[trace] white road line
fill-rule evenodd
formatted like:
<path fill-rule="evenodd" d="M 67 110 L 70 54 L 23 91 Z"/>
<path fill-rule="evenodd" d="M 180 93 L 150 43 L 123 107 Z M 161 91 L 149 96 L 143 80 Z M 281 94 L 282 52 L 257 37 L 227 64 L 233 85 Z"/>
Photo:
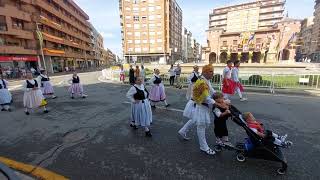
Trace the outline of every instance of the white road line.
<path fill-rule="evenodd" d="M 12 91 L 10 90 L 15 90 L 21 88 L 23 86 L 21 85 L 15 85 L 17 86 L 12 86 L 7 89 L 9 90 Z"/>
<path fill-rule="evenodd" d="M 183 112 L 183 110 L 179 109 L 171 108 L 167 108 L 162 106 L 158 106 L 155 108 L 159 109 L 172 111 L 179 112 Z M 125 102 L 122 103 L 126 104 L 131 104 L 131 102 L 125 101 Z"/>

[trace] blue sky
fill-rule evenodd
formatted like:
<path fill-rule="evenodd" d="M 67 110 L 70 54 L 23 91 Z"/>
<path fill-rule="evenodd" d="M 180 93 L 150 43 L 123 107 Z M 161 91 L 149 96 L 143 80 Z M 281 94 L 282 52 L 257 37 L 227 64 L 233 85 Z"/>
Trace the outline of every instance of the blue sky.
<path fill-rule="evenodd" d="M 104 43 L 105 47 L 110 49 L 117 54 L 121 56 L 121 42 L 119 9 L 118 6 L 119 0 L 74 0 L 90 17 L 91 22 L 102 35 L 104 38 Z M 183 25 L 190 30 L 195 38 L 201 43 L 206 42 L 206 36 L 205 31 L 208 27 L 208 20 L 209 12 L 214 8 L 220 6 L 244 2 L 246 2 L 249 0 L 176 0 L 179 4 L 183 11 Z M 294 18 L 302 19 L 306 17 L 312 16 L 314 8 L 314 0 L 287 0 L 286 9 L 289 13 L 289 17 Z"/>

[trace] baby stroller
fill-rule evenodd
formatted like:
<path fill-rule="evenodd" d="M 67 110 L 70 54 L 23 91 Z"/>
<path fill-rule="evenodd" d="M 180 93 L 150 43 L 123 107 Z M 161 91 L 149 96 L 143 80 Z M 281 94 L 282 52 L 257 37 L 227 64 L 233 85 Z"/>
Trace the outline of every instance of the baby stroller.
<path fill-rule="evenodd" d="M 287 163 L 286 159 L 283 154 L 280 147 L 272 143 L 265 142 L 264 139 L 260 137 L 248 127 L 246 123 L 242 117 L 242 113 L 235 107 L 231 105 L 230 107 L 230 111 L 232 115 L 232 120 L 246 131 L 248 138 L 246 138 L 244 143 L 237 143 L 235 149 L 237 153 L 236 159 L 240 162 L 245 162 L 247 158 L 251 158 L 262 159 L 272 161 L 280 162 L 283 166 L 278 169 L 277 168 L 277 173 L 281 175 L 285 174 L 285 173 L 287 169 Z"/>

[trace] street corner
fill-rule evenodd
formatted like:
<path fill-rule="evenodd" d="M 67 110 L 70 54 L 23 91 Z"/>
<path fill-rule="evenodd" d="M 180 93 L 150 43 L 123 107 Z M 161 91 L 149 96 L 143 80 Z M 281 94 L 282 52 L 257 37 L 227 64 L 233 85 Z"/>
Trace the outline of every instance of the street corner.
<path fill-rule="evenodd" d="M 0 163 L 2 163 L 5 165 L 3 171 L 1 167 L 2 172 L 11 180 L 11 177 L 26 180 L 33 180 L 37 179 L 50 180 L 69 180 L 69 178 L 65 177 L 64 176 L 48 170 L 43 168 L 20 162 L 4 157 L 0 157 Z M 6 168 L 5 166 L 8 166 L 10 168 Z M 1 178 L 1 173 L 0 175 L 0 180 Z"/>

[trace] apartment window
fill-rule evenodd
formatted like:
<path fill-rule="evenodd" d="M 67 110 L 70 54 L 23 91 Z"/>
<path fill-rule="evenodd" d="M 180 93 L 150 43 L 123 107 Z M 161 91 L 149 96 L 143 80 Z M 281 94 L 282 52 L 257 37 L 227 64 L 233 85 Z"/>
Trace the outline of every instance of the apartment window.
<path fill-rule="evenodd" d="M 7 31 L 8 29 L 7 30 L 6 17 L 4 16 L 0 16 L 0 31 Z"/>
<path fill-rule="evenodd" d="M 157 23 L 157 26 L 160 27 L 162 26 L 162 23 Z"/>
<path fill-rule="evenodd" d="M 227 41 L 223 41 L 223 46 L 227 46 Z"/>
<path fill-rule="evenodd" d="M 157 42 L 160 43 L 162 42 L 162 39 L 157 39 Z"/>
<path fill-rule="evenodd" d="M 141 11 L 146 11 L 146 8 L 141 8 Z"/>
<path fill-rule="evenodd" d="M 155 10 L 155 7 L 151 6 L 150 8 L 149 6 L 149 11 L 151 11 L 151 12 Z"/>
<path fill-rule="evenodd" d="M 154 3 L 154 0 L 148 0 L 149 3 Z"/>
<path fill-rule="evenodd" d="M 162 47 L 157 47 L 158 52 L 159 51 L 162 51 Z"/>
<path fill-rule="evenodd" d="M 147 27 L 147 24 L 142 24 L 142 27 L 145 28 Z"/>
<path fill-rule="evenodd" d="M 149 32 L 150 35 L 155 35 L 155 32 Z"/>
<path fill-rule="evenodd" d="M 132 8 L 126 7 L 125 10 L 130 11 L 131 9 Z"/>
<path fill-rule="evenodd" d="M 134 24 L 134 29 L 140 29 L 140 24 Z"/>
<path fill-rule="evenodd" d="M 148 43 L 148 40 L 143 40 L 142 42 L 146 44 Z"/>
<path fill-rule="evenodd" d="M 133 51 L 133 48 L 128 48 L 128 51 L 131 52 Z"/>
<path fill-rule="evenodd" d="M 139 40 L 135 40 L 135 44 L 140 44 L 141 41 Z"/>
<path fill-rule="evenodd" d="M 132 32 L 127 32 L 127 35 L 132 35 Z"/>
<path fill-rule="evenodd" d="M 138 7 L 134 7 L 133 10 L 134 12 L 138 12 L 139 10 L 139 8 Z"/>
<path fill-rule="evenodd" d="M 153 44 L 155 43 L 155 40 L 154 39 L 150 39 L 150 43 Z"/>
<path fill-rule="evenodd" d="M 135 36 L 139 37 L 140 36 L 140 32 L 135 32 Z"/>
<path fill-rule="evenodd" d="M 163 17 L 161 15 L 157 15 L 157 18 L 160 19 Z"/>
<path fill-rule="evenodd" d="M 127 42 L 131 44 L 132 43 L 134 42 L 131 40 L 127 40 Z"/>
<path fill-rule="evenodd" d="M 130 24 L 126 24 L 127 27 L 132 27 L 132 25 Z"/>
<path fill-rule="evenodd" d="M 150 29 L 151 28 L 154 28 L 155 26 L 155 24 L 149 24 Z"/>
<path fill-rule="evenodd" d="M 147 36 L 149 34 L 146 32 L 142 32 L 143 37 L 144 36 Z"/>
<path fill-rule="evenodd" d="M 154 48 L 150 48 L 150 52 L 155 52 L 155 49 Z"/>
<path fill-rule="evenodd" d="M 161 9 L 161 6 L 156 6 L 156 9 L 159 10 Z"/>
<path fill-rule="evenodd" d="M 155 18 L 155 16 L 151 15 L 149 16 L 149 20 L 154 20 Z"/>
<path fill-rule="evenodd" d="M 238 45 L 238 41 L 237 40 L 233 40 L 233 45 Z"/>
<path fill-rule="evenodd" d="M 139 0 L 133 0 L 134 5 L 135 4 L 138 4 L 139 2 Z"/>
<path fill-rule="evenodd" d="M 131 19 L 131 16 L 126 16 L 126 19 Z"/>
<path fill-rule="evenodd" d="M 17 29 L 23 29 L 24 25 L 23 21 L 15 18 L 12 18 L 12 28 Z"/>
<path fill-rule="evenodd" d="M 139 21 L 139 16 L 133 16 L 134 21 Z"/>
<path fill-rule="evenodd" d="M 157 35 L 161 35 L 162 33 L 163 32 L 159 31 L 158 30 Z"/>
<path fill-rule="evenodd" d="M 141 48 L 135 48 L 135 52 L 141 52 Z"/>
<path fill-rule="evenodd" d="M 143 20 L 147 20 L 147 16 L 142 16 L 141 19 Z"/>
<path fill-rule="evenodd" d="M 148 48 L 143 48 L 143 51 L 146 52 L 148 51 Z"/>

